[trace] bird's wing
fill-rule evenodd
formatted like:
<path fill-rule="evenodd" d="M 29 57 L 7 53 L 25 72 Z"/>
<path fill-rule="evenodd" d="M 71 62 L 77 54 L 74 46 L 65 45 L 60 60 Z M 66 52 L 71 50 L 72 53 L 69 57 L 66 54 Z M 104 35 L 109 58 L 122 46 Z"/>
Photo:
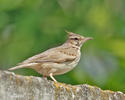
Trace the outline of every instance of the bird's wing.
<path fill-rule="evenodd" d="M 28 59 L 21 63 L 19 64 L 23 65 L 21 64 L 34 63 L 38 63 L 51 62 L 60 63 L 72 61 L 77 57 L 74 55 L 69 55 L 65 52 L 60 51 L 60 47 L 59 49 L 55 48 L 57 49 L 53 48 L 51 49 L 46 51 L 40 54 L 34 56 Z"/>

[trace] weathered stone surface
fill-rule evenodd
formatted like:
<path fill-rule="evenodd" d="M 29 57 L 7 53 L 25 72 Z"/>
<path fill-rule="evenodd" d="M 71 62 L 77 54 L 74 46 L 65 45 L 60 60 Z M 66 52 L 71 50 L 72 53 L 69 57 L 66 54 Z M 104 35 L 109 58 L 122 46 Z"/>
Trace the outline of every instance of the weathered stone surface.
<path fill-rule="evenodd" d="M 70 85 L 64 84 L 59 83 L 57 84 L 51 81 L 47 80 L 45 80 L 39 77 L 27 76 L 15 75 L 14 73 L 6 71 L 0 71 L 0 100 L 125 100 L 125 94 L 124 94 L 121 92 L 115 92 L 107 90 L 101 90 L 100 88 L 88 85 L 87 84 L 74 86 Z"/>

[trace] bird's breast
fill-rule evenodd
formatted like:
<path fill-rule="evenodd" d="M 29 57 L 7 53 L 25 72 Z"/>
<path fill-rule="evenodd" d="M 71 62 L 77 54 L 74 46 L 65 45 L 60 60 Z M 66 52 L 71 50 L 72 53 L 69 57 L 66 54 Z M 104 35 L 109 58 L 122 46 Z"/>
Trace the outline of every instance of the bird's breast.
<path fill-rule="evenodd" d="M 74 60 L 68 64 L 66 65 L 69 66 L 72 68 L 74 68 L 78 63 L 80 59 L 81 54 L 80 50 L 78 50 L 75 60 Z"/>

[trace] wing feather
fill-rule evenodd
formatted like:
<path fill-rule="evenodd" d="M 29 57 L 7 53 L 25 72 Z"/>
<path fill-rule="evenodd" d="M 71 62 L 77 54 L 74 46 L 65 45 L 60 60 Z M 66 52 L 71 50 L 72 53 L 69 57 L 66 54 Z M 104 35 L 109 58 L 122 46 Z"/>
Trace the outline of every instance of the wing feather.
<path fill-rule="evenodd" d="M 67 55 L 66 53 L 60 52 L 60 49 L 55 48 L 57 49 L 54 48 L 49 50 L 48 50 L 40 54 L 34 56 L 28 59 L 21 63 L 19 64 L 33 63 L 39 63 L 50 62 L 61 63 L 65 62 L 72 61 L 77 57 L 72 55 Z"/>

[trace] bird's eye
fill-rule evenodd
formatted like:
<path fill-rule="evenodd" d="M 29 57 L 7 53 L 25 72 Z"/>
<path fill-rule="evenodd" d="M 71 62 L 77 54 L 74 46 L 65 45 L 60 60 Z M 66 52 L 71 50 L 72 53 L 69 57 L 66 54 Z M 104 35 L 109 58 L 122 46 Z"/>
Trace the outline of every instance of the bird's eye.
<path fill-rule="evenodd" d="M 74 38 L 74 40 L 78 40 L 78 38 Z"/>

